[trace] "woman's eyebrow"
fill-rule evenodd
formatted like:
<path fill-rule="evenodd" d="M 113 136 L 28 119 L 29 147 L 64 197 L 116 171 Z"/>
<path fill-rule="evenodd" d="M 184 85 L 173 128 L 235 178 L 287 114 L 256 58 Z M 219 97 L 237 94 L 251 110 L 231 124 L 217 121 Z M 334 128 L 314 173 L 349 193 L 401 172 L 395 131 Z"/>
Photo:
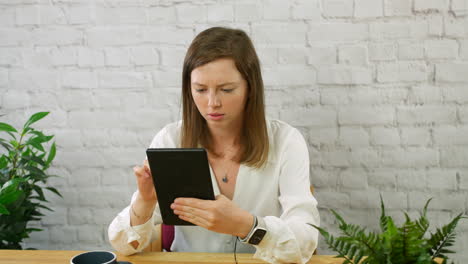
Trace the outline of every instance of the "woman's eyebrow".
<path fill-rule="evenodd" d="M 237 82 L 228 82 L 224 83 L 217 85 L 217 87 L 221 87 L 229 85 L 237 84 Z M 192 82 L 192 85 L 196 85 L 202 87 L 206 87 L 206 85 L 196 82 Z"/>

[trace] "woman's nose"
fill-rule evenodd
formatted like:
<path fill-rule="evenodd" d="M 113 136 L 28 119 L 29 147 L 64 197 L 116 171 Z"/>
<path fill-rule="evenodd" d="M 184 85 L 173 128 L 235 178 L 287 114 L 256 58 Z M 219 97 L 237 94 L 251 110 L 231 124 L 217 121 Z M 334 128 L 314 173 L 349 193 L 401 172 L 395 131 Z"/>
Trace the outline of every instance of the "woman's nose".
<path fill-rule="evenodd" d="M 217 107 L 221 105 L 221 100 L 220 100 L 218 95 L 216 94 L 218 93 L 210 93 L 208 102 L 208 106 L 213 107 Z"/>

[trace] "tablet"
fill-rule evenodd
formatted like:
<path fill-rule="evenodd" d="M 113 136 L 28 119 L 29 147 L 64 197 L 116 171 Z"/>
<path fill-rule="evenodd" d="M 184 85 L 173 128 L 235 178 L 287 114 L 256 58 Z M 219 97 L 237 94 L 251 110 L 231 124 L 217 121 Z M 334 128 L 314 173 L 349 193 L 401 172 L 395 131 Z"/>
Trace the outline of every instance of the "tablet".
<path fill-rule="evenodd" d="M 183 220 L 174 214 L 170 206 L 177 197 L 188 197 L 209 200 L 215 200 L 206 150 L 202 148 L 148 148 L 146 152 L 157 195 L 159 205 L 162 217 L 163 223 L 169 225 L 195 225 L 191 223 Z"/>

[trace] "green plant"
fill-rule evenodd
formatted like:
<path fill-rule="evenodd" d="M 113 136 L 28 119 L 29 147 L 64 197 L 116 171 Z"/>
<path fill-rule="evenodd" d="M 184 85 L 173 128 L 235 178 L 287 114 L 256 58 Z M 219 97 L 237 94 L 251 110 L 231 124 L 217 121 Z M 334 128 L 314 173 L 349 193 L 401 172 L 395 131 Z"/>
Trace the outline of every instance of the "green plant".
<path fill-rule="evenodd" d="M 34 231 L 42 231 L 42 229 L 27 227 L 29 221 L 39 221 L 43 215 L 40 211 L 42 209 L 53 211 L 44 204 L 48 202 L 44 194 L 43 189 L 49 190 L 57 195 L 62 196 L 57 189 L 46 185 L 49 178 L 57 176 L 46 174 L 46 171 L 50 166 L 56 154 L 56 147 L 55 142 L 51 144 L 50 148 L 47 152 L 43 145 L 50 141 L 54 137 L 45 135 L 41 132 L 31 127 L 31 125 L 48 115 L 50 112 L 38 112 L 31 116 L 20 131 L 8 124 L 0 122 L 0 131 L 5 132 L 9 139 L 0 137 L 0 144 L 5 151 L 0 152 L 0 186 L 2 186 L 0 190 L 0 249 L 22 249 L 21 243 L 23 239 L 28 238 L 30 233 Z"/>
<path fill-rule="evenodd" d="M 455 243 L 455 229 L 459 220 L 467 217 L 462 217 L 462 213 L 458 215 L 446 225 L 432 233 L 428 236 L 429 221 L 426 215 L 427 209 L 431 199 L 427 201 L 418 219 L 413 222 L 405 211 L 405 221 L 402 226 L 397 227 L 391 217 L 385 214 L 385 210 L 384 203 L 381 196 L 381 210 L 380 223 L 381 233 L 367 232 L 365 228 L 352 224 L 348 224 L 336 211 L 331 210 L 338 222 L 342 235 L 338 237 L 331 235 L 324 229 L 314 225 L 319 231 L 324 238 L 326 243 L 330 248 L 338 253 L 337 257 L 344 258 L 343 264 L 361 263 L 378 264 L 429 264 L 436 263 L 435 258 L 442 258 L 444 263 L 448 261 L 447 253 L 455 253 L 447 248 Z"/>

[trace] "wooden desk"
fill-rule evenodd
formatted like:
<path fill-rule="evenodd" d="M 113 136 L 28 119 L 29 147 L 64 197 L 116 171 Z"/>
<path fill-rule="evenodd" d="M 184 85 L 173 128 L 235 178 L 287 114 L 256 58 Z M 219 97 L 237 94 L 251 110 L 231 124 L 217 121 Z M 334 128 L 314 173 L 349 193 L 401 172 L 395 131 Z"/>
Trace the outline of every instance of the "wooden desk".
<path fill-rule="evenodd" d="M 149 252 L 145 252 L 126 257 L 121 255 L 117 254 L 117 261 L 128 261 L 134 264 L 210 264 L 219 263 L 224 264 L 230 264 L 235 263 L 233 254 L 229 253 L 187 253 Z M 0 264 L 65 264 L 70 263 L 70 259 L 74 256 L 85 251 L 66 251 L 32 250 L 0 250 Z M 318 255 L 314 255 L 308 264 L 337 264 L 342 263 L 342 259 L 333 258 L 333 256 Z M 252 254 L 237 254 L 237 259 L 239 264 L 255 264 L 266 263 L 259 260 L 253 259 Z"/>

